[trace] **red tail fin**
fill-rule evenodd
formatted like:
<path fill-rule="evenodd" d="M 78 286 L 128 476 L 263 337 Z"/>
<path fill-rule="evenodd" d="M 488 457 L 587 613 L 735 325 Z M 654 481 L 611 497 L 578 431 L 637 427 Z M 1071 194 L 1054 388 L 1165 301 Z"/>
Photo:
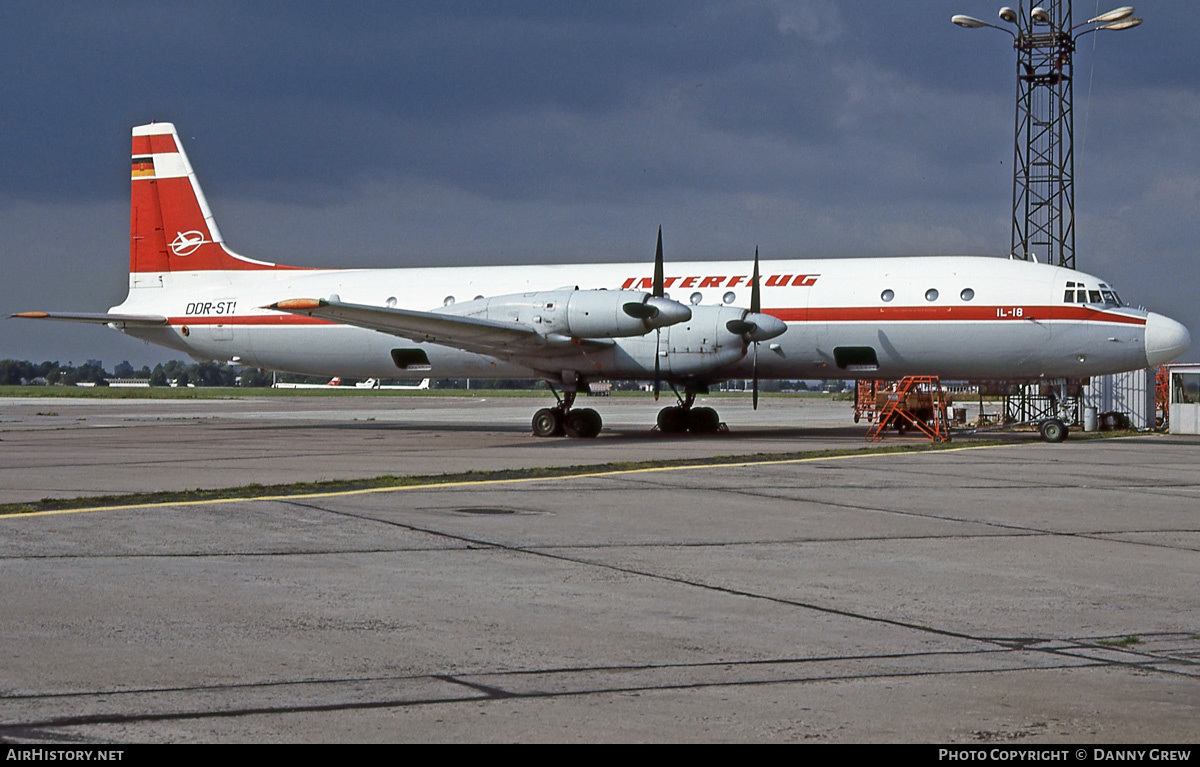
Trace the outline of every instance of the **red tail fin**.
<path fill-rule="evenodd" d="M 130 267 L 132 284 L 137 284 L 136 274 L 222 270 L 253 270 L 291 268 L 246 258 L 227 249 L 173 125 L 169 123 L 153 123 L 133 128 L 132 137 Z"/>

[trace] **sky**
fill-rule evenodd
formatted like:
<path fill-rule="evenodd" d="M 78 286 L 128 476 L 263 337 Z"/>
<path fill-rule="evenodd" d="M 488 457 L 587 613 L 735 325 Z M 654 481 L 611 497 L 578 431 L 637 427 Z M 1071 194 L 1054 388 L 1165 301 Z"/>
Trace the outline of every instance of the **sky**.
<path fill-rule="evenodd" d="M 288 264 L 329 267 L 385 267 L 651 260 L 660 224 L 668 260 L 751 258 L 757 246 L 765 259 L 943 254 L 1006 255 L 1010 247 L 1015 68 L 1011 38 L 993 29 L 960 29 L 949 21 L 958 12 L 997 22 L 998 4 L 979 0 L 828 0 L 473 2 L 13 2 L 0 25 L 0 132 L 5 150 L 0 166 L 0 358 L 151 365 L 179 355 L 100 327 L 7 319 L 24 310 L 103 311 L 123 300 L 127 286 L 130 128 L 153 120 L 175 122 L 228 245 L 243 255 Z M 1125 300 L 1180 320 L 1200 339 L 1200 56 L 1200 5 L 1158 0 L 1137 5 L 1142 27 L 1083 36 L 1074 60 L 1077 267 L 1115 284 Z M 1116 5 L 1074 0 L 1076 23 Z"/>

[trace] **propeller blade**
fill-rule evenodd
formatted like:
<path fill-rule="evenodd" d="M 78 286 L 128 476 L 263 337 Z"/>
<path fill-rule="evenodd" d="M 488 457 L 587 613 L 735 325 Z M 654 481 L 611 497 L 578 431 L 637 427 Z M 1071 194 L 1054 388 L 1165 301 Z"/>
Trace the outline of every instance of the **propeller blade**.
<path fill-rule="evenodd" d="M 624 313 L 633 318 L 638 319 L 652 319 L 658 316 L 659 310 L 657 307 L 648 303 L 628 302 L 621 307 Z"/>
<path fill-rule="evenodd" d="M 756 331 L 758 326 L 754 323 L 743 319 L 736 319 L 727 321 L 726 326 L 731 334 L 747 336 Z"/>
<path fill-rule="evenodd" d="M 759 258 L 759 251 L 756 245 L 753 270 L 751 294 L 751 305 L 750 312 L 755 315 L 761 314 L 761 306 Z M 758 358 L 758 341 L 753 341 L 753 352 L 752 373 L 753 377 L 752 400 L 752 406 L 755 411 L 758 405 L 759 381 L 757 368 Z M 746 334 L 754 332 L 759 328 L 753 323 L 745 322 L 753 327 Z"/>
<path fill-rule="evenodd" d="M 750 311 L 755 314 L 761 313 L 761 308 L 759 260 L 759 253 L 756 245 L 754 261 L 753 274 L 751 285 L 751 304 Z"/>
<path fill-rule="evenodd" d="M 661 389 L 660 360 L 659 346 L 661 341 L 661 330 L 656 329 L 656 345 L 655 352 L 654 373 L 653 392 L 656 403 L 659 399 Z"/>
<path fill-rule="evenodd" d="M 757 410 L 759 387 L 759 381 L 757 369 L 758 353 L 758 343 L 755 341 L 752 368 L 753 381 L 752 396 L 752 402 L 753 410 Z"/>
<path fill-rule="evenodd" d="M 664 297 L 664 265 L 662 235 L 662 228 L 660 224 L 658 232 L 658 236 L 655 261 L 652 296 L 656 297 Z"/>

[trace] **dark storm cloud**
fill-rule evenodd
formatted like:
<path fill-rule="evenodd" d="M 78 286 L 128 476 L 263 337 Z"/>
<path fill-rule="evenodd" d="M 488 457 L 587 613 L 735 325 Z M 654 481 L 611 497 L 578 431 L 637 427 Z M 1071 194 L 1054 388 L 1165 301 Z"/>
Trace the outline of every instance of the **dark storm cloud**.
<path fill-rule="evenodd" d="M 738 5 L 583 3 L 543 7 L 538 3 L 356 4 L 289 4 L 117 5 L 20 6 L 5 26 L 6 55 L 23 59 L 25 73 L 5 84 L 7 135 L 37 134 L 3 192 L 47 199 L 66 193 L 54 180 L 85 158 L 99 156 L 111 145 L 114 117 L 126 114 L 125 123 L 165 118 L 198 135 L 222 135 L 222 152 L 205 167 L 234 177 L 234 192 L 253 195 L 253 184 L 284 186 L 300 197 L 374 176 L 445 174 L 455 184 L 477 183 L 484 192 L 499 180 L 528 178 L 527 166 L 503 132 L 516 115 L 548 119 L 523 126 L 526 154 L 555 135 L 555 115 L 607 123 L 628 113 L 664 111 L 713 129 L 818 141 L 842 130 L 831 113 L 839 97 L 829 70 L 854 59 L 834 10 L 825 4 L 767 3 Z M 81 178 L 70 194 L 109 196 L 111 187 Z M 461 154 L 471 161 L 469 175 L 444 160 Z M 436 150 L 438 136 L 454 136 L 458 149 Z M 490 157 L 509 152 L 510 160 L 486 162 L 469 150 Z M 102 126 L 81 136 L 79 124 Z"/>

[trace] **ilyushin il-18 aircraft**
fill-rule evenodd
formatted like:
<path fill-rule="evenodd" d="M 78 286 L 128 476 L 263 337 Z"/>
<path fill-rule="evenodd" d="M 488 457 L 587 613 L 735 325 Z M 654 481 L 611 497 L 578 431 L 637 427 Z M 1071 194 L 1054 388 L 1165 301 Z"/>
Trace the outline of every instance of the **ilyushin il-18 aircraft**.
<path fill-rule="evenodd" d="M 373 269 L 329 269 L 286 266 L 240 256 L 226 245 L 172 123 L 152 123 L 132 131 L 129 296 L 107 313 L 23 312 L 18 317 L 97 323 L 198 358 L 284 371 L 365 378 L 444 377 L 545 379 L 556 391 L 557 406 L 539 409 L 531 422 L 537 436 L 595 437 L 603 424 L 595 409 L 573 407 L 578 389 L 603 378 L 651 381 L 685 392 L 657 418 L 662 432 L 716 432 L 721 422 L 713 409 L 693 406 L 696 395 L 720 380 L 753 379 L 756 402 L 758 379 L 896 379 L 909 375 L 935 375 L 954 380 L 1056 381 L 1156 366 L 1181 354 L 1191 343 L 1187 328 L 1172 319 L 1124 304 L 1110 284 L 1087 273 L 1024 260 L 983 257 L 913 257 L 777 260 L 663 262 L 661 228 L 654 265 L 638 263 Z"/>

